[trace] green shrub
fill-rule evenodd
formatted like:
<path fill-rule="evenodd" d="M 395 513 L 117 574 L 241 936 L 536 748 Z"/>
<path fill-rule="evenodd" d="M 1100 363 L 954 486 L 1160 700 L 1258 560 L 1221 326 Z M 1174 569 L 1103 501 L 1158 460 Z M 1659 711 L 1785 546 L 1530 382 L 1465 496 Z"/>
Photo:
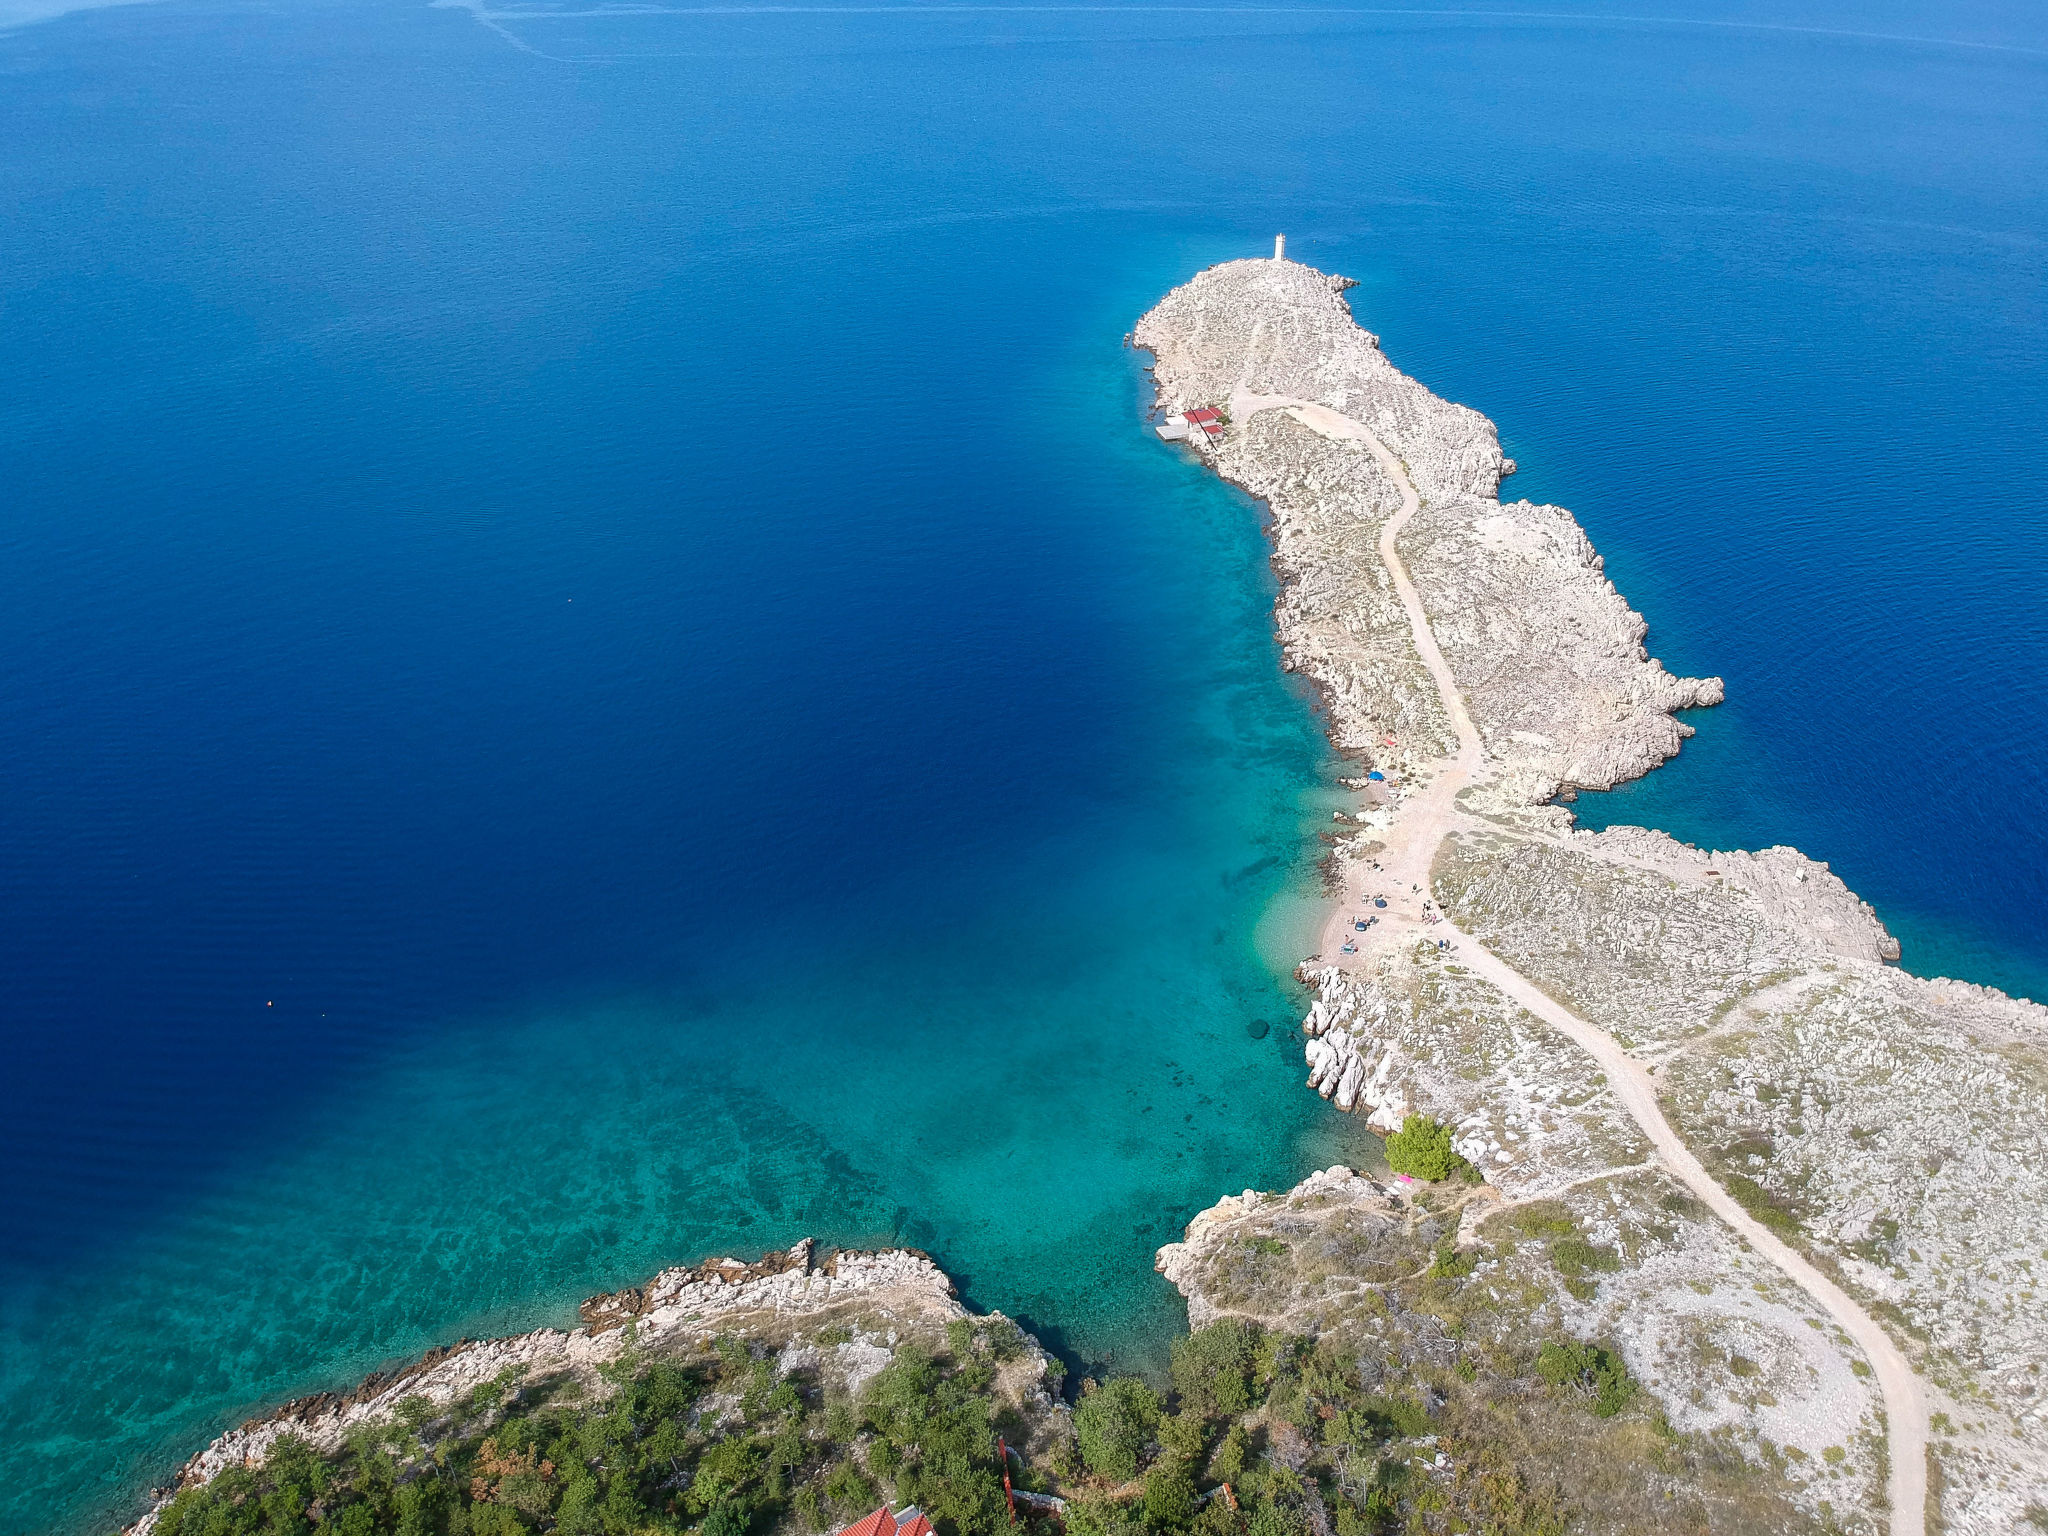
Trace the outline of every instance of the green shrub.
<path fill-rule="evenodd" d="M 1162 1419 L 1158 1429 L 1159 1442 L 1166 1453 L 1192 1465 L 1199 1462 L 1207 1443 L 1207 1428 L 1205 1419 L 1191 1408 L 1184 1408 L 1181 1413 Z"/>
<path fill-rule="evenodd" d="M 1218 1482 L 1236 1483 L 1242 1479 L 1250 1454 L 1249 1436 L 1242 1424 L 1232 1424 L 1211 1459 L 1210 1474 Z"/>
<path fill-rule="evenodd" d="M 1635 1394 L 1638 1384 L 1630 1377 L 1620 1357 L 1603 1347 L 1570 1340 L 1545 1342 L 1536 1359 L 1536 1374 L 1554 1389 L 1587 1398 L 1594 1413 L 1602 1418 L 1615 1416 Z"/>
<path fill-rule="evenodd" d="M 1253 1380 L 1261 1348 L 1258 1327 L 1235 1318 L 1214 1322 L 1173 1343 L 1170 1375 L 1183 1407 L 1208 1417 L 1243 1413 L 1253 1406 Z"/>
<path fill-rule="evenodd" d="M 992 1317 L 980 1326 L 980 1335 L 994 1360 L 1000 1363 L 1006 1363 L 1021 1357 L 1025 1348 L 1025 1337 L 1021 1328 L 1013 1321 L 1004 1317 Z"/>
<path fill-rule="evenodd" d="M 1261 1501 L 1246 1523 L 1246 1536 L 1302 1536 L 1306 1524 L 1298 1512 L 1274 1501 Z"/>
<path fill-rule="evenodd" d="M 1471 1166 L 1451 1148 L 1451 1129 L 1431 1117 L 1408 1115 L 1401 1130 L 1386 1138 L 1385 1146 L 1386 1158 L 1393 1171 L 1431 1182 L 1440 1181 L 1467 1169 Z"/>
<path fill-rule="evenodd" d="M 905 1492 L 940 1528 L 964 1536 L 995 1536 L 1008 1527 L 1008 1516 L 1002 1484 L 995 1468 L 993 1443 L 967 1447 L 950 1438 L 947 1442 L 921 1447 L 923 1453 L 912 1474 L 906 1478 Z"/>
<path fill-rule="evenodd" d="M 1741 1206 L 1754 1218 L 1771 1231 L 1786 1239 L 1798 1239 L 1802 1234 L 1798 1212 L 1754 1179 L 1740 1173 L 1724 1172 L 1721 1178 L 1722 1184 Z"/>
<path fill-rule="evenodd" d="M 707 1515 L 743 1495 L 758 1479 L 765 1468 L 766 1448 L 759 1440 L 732 1438 L 713 1445 L 704 1454 L 688 1493 L 688 1500 L 694 1509 Z M 516 1478 L 507 1477 L 503 1486 L 508 1492 L 500 1495 L 504 1502 L 517 1502 L 508 1495 Z M 531 1478 L 531 1471 L 514 1474 L 519 1478 Z"/>
<path fill-rule="evenodd" d="M 1144 1536 L 1145 1529 L 1138 1511 L 1129 1504 L 1094 1493 L 1082 1493 L 1069 1500 L 1065 1515 L 1068 1536 Z"/>
<path fill-rule="evenodd" d="M 1557 1239 L 1550 1244 L 1549 1256 L 1560 1273 L 1570 1278 L 1579 1278 L 1589 1272 L 1612 1272 L 1621 1269 L 1621 1258 L 1612 1250 L 1596 1246 L 1582 1237 L 1575 1235 Z"/>
<path fill-rule="evenodd" d="M 838 1513 L 851 1519 L 868 1512 L 879 1503 L 879 1490 L 871 1479 L 851 1459 L 834 1465 L 825 1480 L 823 1490 L 825 1496 Z"/>
<path fill-rule="evenodd" d="M 1429 1272 L 1432 1276 L 1440 1278 L 1461 1278 L 1471 1273 L 1476 1267 L 1478 1260 L 1477 1253 L 1461 1252 L 1450 1242 L 1446 1242 L 1437 1251 Z"/>
<path fill-rule="evenodd" d="M 1147 1472 L 1142 1508 L 1146 1525 L 1155 1531 L 1180 1531 L 1190 1524 L 1195 1515 L 1197 1490 L 1186 1463 L 1178 1458 L 1165 1458 Z"/>
<path fill-rule="evenodd" d="M 1549 1245 L 1549 1256 L 1570 1294 L 1582 1301 L 1591 1301 L 1597 1293 L 1596 1283 L 1586 1277 L 1593 1272 L 1612 1272 L 1621 1269 L 1621 1258 L 1612 1250 L 1596 1246 L 1575 1232 L 1571 1235 L 1553 1239 Z"/>
<path fill-rule="evenodd" d="M 1149 1442 L 1160 1413 L 1158 1398 L 1143 1382 L 1133 1377 L 1116 1378 L 1082 1397 L 1073 1414 L 1075 1433 L 1084 1460 L 1092 1472 L 1121 1481 L 1135 1475 L 1141 1453 Z"/>
<path fill-rule="evenodd" d="M 816 1483 L 808 1483 L 796 1491 L 792 1501 L 794 1511 L 805 1528 L 815 1531 L 825 1529 L 830 1523 L 822 1490 Z"/>
<path fill-rule="evenodd" d="M 1365 1411 L 1381 1438 L 1412 1438 L 1430 1433 L 1431 1423 L 1427 1409 L 1411 1397 L 1392 1395 L 1375 1395 L 1367 1400 Z"/>

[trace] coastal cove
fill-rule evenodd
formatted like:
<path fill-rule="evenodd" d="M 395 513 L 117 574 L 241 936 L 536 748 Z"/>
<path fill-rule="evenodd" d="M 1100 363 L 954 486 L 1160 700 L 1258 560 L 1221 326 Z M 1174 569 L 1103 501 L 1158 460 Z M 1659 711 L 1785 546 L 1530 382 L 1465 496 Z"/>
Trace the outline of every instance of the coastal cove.
<path fill-rule="evenodd" d="M 2048 993 L 2039 704 L 2013 683 L 2048 667 L 2030 429 L 2044 408 L 2039 159 L 1992 177 L 1983 144 L 2038 143 L 2041 67 L 2029 52 L 1555 22 L 1234 15 L 1203 41 L 1146 14 L 502 17 L 390 3 L 275 11 L 175 2 L 81 13 L 0 34 L 14 201 L 0 314 L 0 468 L 16 491 L 5 562 L 6 860 L 12 1073 L 0 1087 L 0 1532 L 78 1534 L 136 1514 L 143 1490 L 246 1414 L 468 1337 L 571 1324 L 577 1301 L 687 1261 L 820 1243 L 927 1250 L 976 1312 L 1000 1307 L 1076 1367 L 1158 1371 L 1186 1313 L 1153 1256 L 1218 1197 L 1377 1156 L 1365 1125 L 1302 1089 L 1300 958 L 1314 942 L 1333 811 L 1353 805 L 1309 688 L 1283 673 L 1262 508 L 1147 431 L 1145 357 L 1116 342 L 1169 289 L 1290 229 L 1289 254 L 1359 279 L 1348 301 L 1404 371 L 1499 422 L 1519 494 L 1572 507 L 1674 673 L 1728 680 L 1677 758 L 1632 786 L 1572 803 L 1584 826 L 1645 820 L 1704 848 L 1796 843 L 1875 905 L 1911 971 Z M 1461 922 L 1536 975 L 1543 935 L 1488 884 L 1479 848 L 1455 870 Z M 1932 548 L 1896 484 L 1902 459 L 1954 487 Z M 1874 133 L 1906 95 L 1929 129 L 1911 142 Z"/>

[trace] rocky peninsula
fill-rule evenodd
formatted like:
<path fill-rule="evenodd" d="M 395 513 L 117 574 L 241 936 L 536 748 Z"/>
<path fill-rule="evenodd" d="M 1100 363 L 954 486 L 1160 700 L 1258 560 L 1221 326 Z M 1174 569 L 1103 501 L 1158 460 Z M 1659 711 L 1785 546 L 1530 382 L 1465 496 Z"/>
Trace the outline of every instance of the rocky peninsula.
<path fill-rule="evenodd" d="M 1361 765 L 1330 873 L 1337 899 L 1320 953 L 1302 967 L 1316 998 L 1304 1024 L 1310 1087 L 1390 1133 L 1422 1120 L 1441 1127 L 1478 1183 L 1434 1207 L 1455 1229 L 1458 1321 L 1468 1348 L 1554 1327 L 1613 1348 L 1674 1431 L 1711 1436 L 1809 1516 L 1839 1529 L 1994 1533 L 2048 1521 L 2048 1319 L 2034 1271 L 2048 1260 L 2048 1010 L 1983 988 L 1897 971 L 1898 945 L 1829 868 L 1789 848 L 1709 853 L 1641 828 L 1580 832 L 1557 800 L 1645 773 L 1674 754 L 1690 730 L 1674 713 L 1721 700 L 1721 680 L 1675 678 L 1645 652 L 1646 623 L 1616 591 L 1567 510 L 1498 499 L 1506 462 L 1491 422 L 1401 374 L 1348 312 L 1345 280 L 1276 258 L 1224 263 L 1172 292 L 1137 325 L 1164 413 L 1219 412 L 1222 431 L 1195 435 L 1191 450 L 1270 509 L 1284 663 L 1320 689 L 1333 742 Z M 1361 1230 L 1413 1225 L 1396 1192 L 1320 1175 L 1284 1197 L 1243 1196 L 1204 1214 L 1160 1260 L 1199 1316 L 1312 1319 L 1315 1328 L 1364 1337 L 1385 1323 L 1386 1292 L 1346 1262 Z M 1570 1262 L 1525 1272 L 1529 1211 L 1569 1237 Z M 1272 1274 L 1246 1279 L 1245 1244 L 1267 1254 Z"/>
<path fill-rule="evenodd" d="M 2035 1273 L 2048 1259 L 2048 1010 L 1973 985 L 1908 976 L 1878 916 L 1823 865 L 1790 848 L 1709 853 L 1640 827 L 1582 833 L 1561 801 L 1653 770 L 1690 734 L 1677 713 L 1720 701 L 1722 681 L 1672 676 L 1569 511 L 1498 498 L 1508 473 L 1493 424 L 1399 372 L 1349 312 L 1346 281 L 1279 258 L 1213 267 L 1171 293 L 1137 325 L 1171 435 L 1270 510 L 1284 663 L 1320 689 L 1332 740 L 1356 765 L 1328 870 L 1333 905 L 1318 954 L 1304 963 L 1307 1086 L 1386 1136 L 1391 1173 L 1326 1168 L 1288 1191 L 1225 1196 L 1157 1254 L 1193 1329 L 1174 1345 L 1170 1382 L 1083 1382 L 1068 1404 L 1059 1363 L 1011 1319 L 968 1312 L 933 1261 L 916 1251 L 779 1253 L 681 1268 L 583 1304 L 581 1327 L 452 1345 L 345 1393 L 304 1398 L 220 1436 L 158 1496 L 135 1536 L 672 1531 L 711 1536 L 819 1536 L 888 1503 L 918 1503 L 951 1536 L 1383 1536 L 1396 1531 L 1969 1534 L 2048 1528 L 2048 1319 Z"/>

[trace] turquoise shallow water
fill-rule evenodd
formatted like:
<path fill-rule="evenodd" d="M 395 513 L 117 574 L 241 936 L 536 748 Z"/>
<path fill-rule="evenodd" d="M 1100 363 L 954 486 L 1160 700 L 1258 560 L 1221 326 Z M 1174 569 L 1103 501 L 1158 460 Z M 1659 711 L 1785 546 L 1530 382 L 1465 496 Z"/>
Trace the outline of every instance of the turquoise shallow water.
<path fill-rule="evenodd" d="M 1284 934 L 1310 886 L 1331 769 L 1308 704 L 1277 670 L 1258 513 L 1143 432 L 1140 363 L 1117 340 L 1170 283 L 1289 232 L 1290 252 L 1361 279 L 1354 306 L 1404 368 L 1499 420 L 1524 492 L 1574 507 L 1675 669 L 1725 673 L 1731 694 L 1676 764 L 1604 803 L 1704 843 L 1791 841 L 1834 863 L 1907 939 L 1909 964 L 2046 993 L 2041 671 L 2044 147 L 2042 37 L 2025 9 L 1674 13 L 1663 20 L 1324 11 L 770 9 L 499 16 L 404 4 L 175 4 L 89 11 L 0 35 L 0 485 L 0 882 L 8 1060 L 0 1101 L 0 1532 L 89 1529 L 249 1406 L 338 1383 L 435 1341 L 569 1317 L 576 1298 L 671 1263 L 795 1240 L 913 1241 L 1082 1360 L 1154 1361 L 1178 1314 L 1149 1256 L 1200 1205 L 1371 1150 L 1299 1086 L 1298 1044 L 1245 1030 L 1293 1011 Z"/>
<path fill-rule="evenodd" d="M 222 954 L 173 957 L 120 1047 L 138 1056 L 75 1088 L 113 1111 L 87 1128 L 72 1104 L 29 1105 L 16 1209 L 42 1216 L 7 1270 L 5 1415 L 15 1430 L 8 1530 L 121 1510 L 137 1487 L 252 1405 L 335 1384 L 451 1336 L 570 1321 L 577 1299 L 679 1261 L 794 1242 L 915 1243 L 942 1259 L 974 1304 L 1017 1313 L 1079 1361 L 1154 1365 L 1180 1314 L 1150 1255 L 1215 1195 L 1370 1154 L 1371 1141 L 1298 1088 L 1287 963 L 1255 947 L 1311 880 L 1327 755 L 1305 699 L 1278 674 L 1257 511 L 1142 432 L 1139 358 L 1118 345 L 1122 316 L 1077 276 L 980 331 L 1003 362 L 929 373 L 894 354 L 893 339 L 940 314 L 973 323 L 983 276 L 908 284 L 841 324 L 831 374 L 879 424 L 852 431 L 834 404 L 761 393 L 677 411 L 677 392 L 611 403 L 677 423 L 651 506 L 513 488 L 497 464 L 467 507 L 321 505 L 297 527 L 266 525 L 276 504 L 196 512 L 158 550 L 200 546 L 217 582 L 302 653 L 246 666 L 321 675 L 350 721 L 194 665 L 176 681 L 236 720 L 185 751 L 231 773 L 249 739 L 301 762 L 223 801 L 196 784 L 181 812 L 235 853 L 214 891 L 254 933 L 186 932 Z M 956 270 L 987 275 L 1001 250 L 976 227 L 924 237 Z M 45 548 L 102 579 L 121 560 L 53 515 Z M 336 935 L 252 907 L 322 882 Z M 630 429 L 581 420 L 556 444 L 600 466 Z M 317 590 L 336 575 L 398 633 L 395 644 Z M 670 338 L 639 340 L 636 314 L 611 344 L 664 375 Z M 1027 454 L 982 424 L 991 414 L 1033 423 Z M 787 455 L 765 460 L 770 410 L 791 412 Z M 374 722 L 387 690 L 429 719 Z M 274 736 L 257 719 L 277 706 L 306 712 Z M 168 856 L 136 837 L 113 860 Z M 332 654 L 343 641 L 368 644 L 377 663 Z M 269 489 L 304 495 L 287 466 Z M 387 902 L 426 931 L 396 932 Z"/>

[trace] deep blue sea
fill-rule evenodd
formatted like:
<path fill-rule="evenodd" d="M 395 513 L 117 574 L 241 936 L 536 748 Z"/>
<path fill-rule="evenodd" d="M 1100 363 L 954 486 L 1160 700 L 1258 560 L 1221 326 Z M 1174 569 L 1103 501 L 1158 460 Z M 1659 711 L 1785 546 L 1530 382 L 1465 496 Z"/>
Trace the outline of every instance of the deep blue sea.
<path fill-rule="evenodd" d="M 1573 507 L 1674 670 L 1725 674 L 1730 695 L 1670 768 L 1576 809 L 1720 846 L 1791 842 L 1832 863 L 1904 939 L 1907 965 L 2048 997 L 2048 512 L 2048 26 L 2035 6 L 1645 0 L 1540 11 L 1235 5 L 435 5 L 416 0 L 169 0 L 24 20 L 0 35 L 0 1504 L 0 1533 L 81 1533 L 134 1512 L 140 1490 L 243 1413 L 463 1334 L 569 1320 L 577 1299 L 673 1263 L 795 1241 L 914 1242 L 1088 1365 L 1154 1363 L 1179 1314 L 1149 1255 L 1214 1197 L 1372 1150 L 1300 1085 L 1292 984 L 1335 774 L 1307 698 L 1278 671 L 1259 513 L 1144 431 L 1141 362 L 1120 340 L 1154 297 L 1206 264 L 1271 248 L 1360 279 L 1352 305 L 1403 368 L 1498 420 L 1523 494 Z"/>

